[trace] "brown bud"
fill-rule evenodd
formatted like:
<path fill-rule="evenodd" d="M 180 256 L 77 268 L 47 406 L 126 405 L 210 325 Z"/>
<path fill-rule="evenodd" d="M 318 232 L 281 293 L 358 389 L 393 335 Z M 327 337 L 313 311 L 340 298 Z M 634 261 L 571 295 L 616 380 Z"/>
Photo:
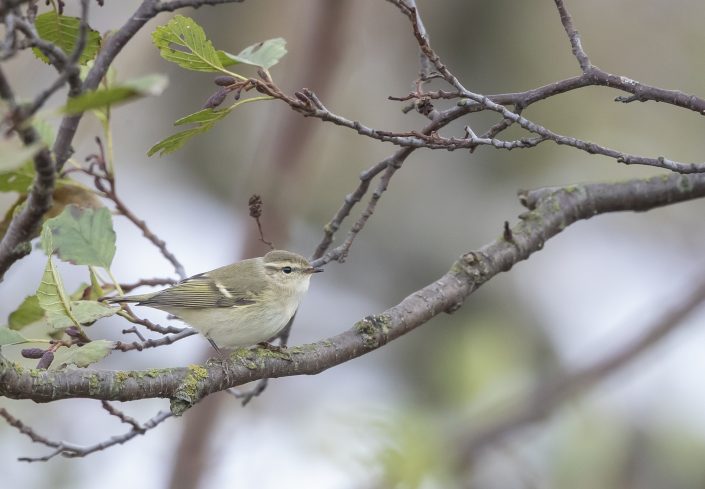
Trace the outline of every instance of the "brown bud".
<path fill-rule="evenodd" d="M 229 92 L 225 89 L 221 88 L 211 95 L 208 99 L 203 108 L 210 108 L 212 109 L 217 107 L 222 104 L 226 97 Z"/>
<path fill-rule="evenodd" d="M 26 348 L 21 350 L 21 355 L 25 358 L 33 359 L 37 359 L 41 358 L 44 354 L 45 352 L 46 351 L 40 348 Z"/>
<path fill-rule="evenodd" d="M 40 360 L 37 365 L 36 369 L 46 369 L 50 366 L 54 359 L 54 352 L 47 350 L 42 355 Z"/>
<path fill-rule="evenodd" d="M 81 337 L 81 332 L 74 326 L 70 326 L 72 327 L 69 327 L 64 330 L 67 335 L 73 338 L 76 338 Z"/>
<path fill-rule="evenodd" d="M 222 86 L 228 86 L 232 85 L 236 83 L 236 79 L 231 76 L 225 75 L 223 76 L 219 76 L 214 79 L 214 83 L 217 85 Z"/>

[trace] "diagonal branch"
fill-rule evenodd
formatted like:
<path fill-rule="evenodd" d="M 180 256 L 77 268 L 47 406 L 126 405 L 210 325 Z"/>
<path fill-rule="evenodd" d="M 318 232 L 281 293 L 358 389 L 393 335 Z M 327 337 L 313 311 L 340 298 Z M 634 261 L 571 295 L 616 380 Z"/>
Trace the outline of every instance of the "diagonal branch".
<path fill-rule="evenodd" d="M 245 0 L 173 0 L 169 2 L 156 0 L 143 0 L 139 6 L 123 26 L 107 39 L 81 87 L 77 71 L 72 68 L 84 48 L 87 23 L 88 0 L 82 0 L 82 9 L 79 41 L 69 58 L 51 43 L 46 43 L 36 36 L 29 25 L 24 25 L 22 20 L 15 19 L 17 25 L 34 43 L 54 60 L 54 64 L 64 70 L 59 78 L 36 99 L 30 110 L 37 110 L 54 91 L 61 86 L 64 72 L 70 86 L 70 96 L 76 96 L 82 91 L 96 89 L 117 55 L 132 37 L 151 19 L 162 12 L 170 12 L 180 8 L 231 3 L 239 3 Z M 51 153 L 46 149 L 41 150 L 34 158 L 37 175 L 25 207 L 12 221 L 0 244 L 0 282 L 11 265 L 31 251 L 28 242 L 38 229 L 40 220 L 51 205 L 56 171 L 60 171 L 73 152 L 72 142 L 83 114 L 67 115 L 62 119 Z M 0 98 L 9 102 L 14 98 L 5 77 L 0 72 Z M 28 139 L 37 141 L 36 132 L 30 126 L 19 131 L 26 145 Z M 8 14 L 12 7 L 23 2 L 5 0 L 0 3 L 0 15 Z M 22 136 L 23 132 L 34 136 Z"/>
<path fill-rule="evenodd" d="M 588 56 L 582 46 L 580 35 L 573 25 L 572 18 L 566 8 L 563 0 L 554 0 L 557 8 L 564 28 L 569 38 L 573 53 L 577 60 L 583 73 L 587 73 L 591 70 L 592 66 Z"/>
<path fill-rule="evenodd" d="M 564 401 L 584 391 L 620 369 L 656 344 L 676 328 L 699 306 L 705 301 L 705 282 L 701 282 L 687 293 L 677 305 L 653 320 L 641 335 L 615 352 L 587 366 L 567 374 L 552 382 L 548 382 L 538 388 L 522 402 L 516 410 L 474 433 L 461 443 L 461 457 L 464 461 L 471 460 L 484 448 L 510 433 L 528 424 L 544 419 L 561 406 Z"/>
<path fill-rule="evenodd" d="M 56 176 L 53 157 L 47 148 L 42 148 L 34 157 L 34 163 L 36 175 L 24 207 L 12 220 L 0 242 L 0 281 L 2 281 L 5 273 L 14 262 L 28 254 L 31 250 L 29 242 L 36 234 L 42 217 L 51 206 Z M 16 102 L 13 92 L 2 70 L 0 68 L 0 96 L 21 119 L 21 109 Z M 16 129 L 23 143 L 28 146 L 41 140 L 33 126 L 22 123 Z"/>
<path fill-rule="evenodd" d="M 705 163 L 687 163 L 675 161 L 662 156 L 654 157 L 648 157 L 624 153 L 599 144 L 559 134 L 527 119 L 499 104 L 492 101 L 486 96 L 471 91 L 464 87 L 458 78 L 447 68 L 438 55 L 431 47 L 427 37 L 419 25 L 419 18 L 416 8 L 411 7 L 403 0 L 388 0 L 399 8 L 401 12 L 409 18 L 412 26 L 414 35 L 421 50 L 433 64 L 442 77 L 457 90 L 460 95 L 481 105 L 487 109 L 501 114 L 503 118 L 513 122 L 530 132 L 561 145 L 566 145 L 593 154 L 598 154 L 612 158 L 621 163 L 628 164 L 635 164 L 658 167 L 682 173 L 696 173 L 705 172 Z M 384 139 L 403 146 L 423 146 L 423 140 L 416 138 L 404 138 L 395 137 Z M 369 128 L 363 128 L 363 132 L 358 129 L 361 134 L 371 135 L 379 132 Z M 455 149 L 463 146 L 451 141 L 446 143 L 446 148 Z M 594 75 L 600 77 L 604 80 L 606 73 L 597 71 Z M 584 76 L 592 77 L 595 70 L 590 70 Z M 628 84 L 630 80 L 625 78 L 624 84 Z M 591 84 L 607 84 L 594 82 Z"/>
<path fill-rule="evenodd" d="M 465 254 L 439 279 L 408 296 L 398 304 L 377 315 L 368 316 L 343 333 L 313 344 L 289 348 L 286 353 L 274 352 L 266 349 L 236 350 L 227 362 L 209 362 L 204 365 L 181 368 L 115 372 L 86 369 L 65 371 L 22 370 L 0 356 L 0 396 L 46 402 L 67 398 L 87 398 L 122 401 L 160 397 L 170 397 L 172 413 L 179 414 L 207 395 L 259 379 L 315 374 L 374 350 L 424 324 L 440 313 L 454 311 L 482 284 L 543 248 L 545 242 L 573 223 L 603 213 L 622 211 L 642 211 L 705 196 L 705 175 L 674 175 L 609 184 L 588 184 L 522 193 L 522 201 L 530 210 L 520 216 L 520 220 L 500 238 L 477 251 Z"/>

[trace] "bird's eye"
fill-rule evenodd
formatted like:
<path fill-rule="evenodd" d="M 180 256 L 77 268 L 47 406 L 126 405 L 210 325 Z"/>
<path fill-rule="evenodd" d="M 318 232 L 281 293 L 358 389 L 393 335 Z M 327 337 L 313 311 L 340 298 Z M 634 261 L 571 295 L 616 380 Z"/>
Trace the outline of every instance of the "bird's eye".
<path fill-rule="evenodd" d="M 286 274 L 290 274 L 292 272 L 292 268 L 288 266 L 282 268 L 282 272 Z"/>

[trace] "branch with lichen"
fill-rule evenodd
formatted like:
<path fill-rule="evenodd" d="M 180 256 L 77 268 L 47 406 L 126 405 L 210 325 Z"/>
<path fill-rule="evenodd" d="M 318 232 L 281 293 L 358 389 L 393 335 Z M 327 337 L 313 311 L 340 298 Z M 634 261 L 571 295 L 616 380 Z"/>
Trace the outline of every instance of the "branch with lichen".
<path fill-rule="evenodd" d="M 542 249 L 547 240 L 563 231 L 573 223 L 605 213 L 623 211 L 642 211 L 679 202 L 705 197 L 705 175 L 673 175 L 609 184 L 589 184 L 522 192 L 519 200 L 530 210 L 519 216 L 519 222 L 504 230 L 501 237 L 478 250 L 467 253 L 455 262 L 448 271 L 437 280 L 414 292 L 396 305 L 379 314 L 368 316 L 340 334 L 312 344 L 288 348 L 284 353 L 263 349 L 238 349 L 225 361 L 214 361 L 182 368 L 154 369 L 143 371 L 109 371 L 89 369 L 61 370 L 29 370 L 21 368 L 4 358 L 0 358 L 0 396 L 46 402 L 69 398 L 84 398 L 123 401 L 151 398 L 168 398 L 171 402 L 171 411 L 178 416 L 207 395 L 259 379 L 315 374 L 375 350 L 426 323 L 441 312 L 453 312 L 481 285 Z"/>

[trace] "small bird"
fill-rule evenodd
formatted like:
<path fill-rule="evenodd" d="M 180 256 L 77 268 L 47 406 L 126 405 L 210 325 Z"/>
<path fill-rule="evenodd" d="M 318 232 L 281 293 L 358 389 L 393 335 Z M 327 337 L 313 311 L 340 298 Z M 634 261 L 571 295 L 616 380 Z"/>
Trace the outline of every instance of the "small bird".
<path fill-rule="evenodd" d="M 272 250 L 263 257 L 248 259 L 188 278 L 173 286 L 155 293 L 107 298 L 108 303 L 134 303 L 162 310 L 180 318 L 206 337 L 218 352 L 220 347 L 230 349 L 264 343 L 278 335 L 285 327 L 296 311 L 304 295 L 308 289 L 311 275 L 324 270 L 312 266 L 307 259 L 297 253 L 281 250 Z"/>

